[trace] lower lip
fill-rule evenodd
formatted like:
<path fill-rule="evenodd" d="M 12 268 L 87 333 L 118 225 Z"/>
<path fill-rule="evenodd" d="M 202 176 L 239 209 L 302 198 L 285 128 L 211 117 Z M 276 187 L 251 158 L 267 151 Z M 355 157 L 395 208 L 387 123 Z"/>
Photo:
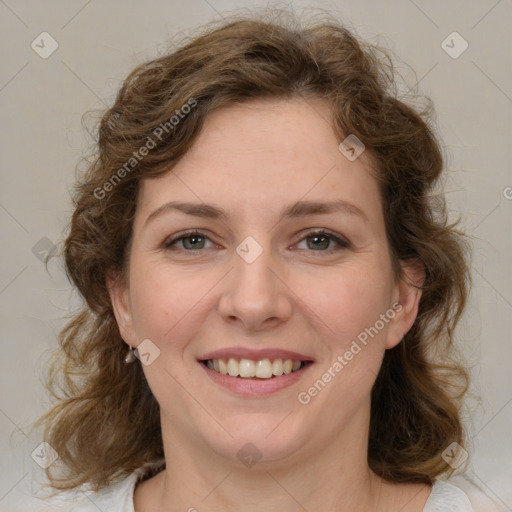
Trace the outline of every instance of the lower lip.
<path fill-rule="evenodd" d="M 256 378 L 247 378 L 233 377 L 228 375 L 224 375 L 208 368 L 203 362 L 199 363 L 213 381 L 218 384 L 241 396 L 251 396 L 256 397 L 269 395 L 277 392 L 292 385 L 302 378 L 312 365 L 311 363 L 292 373 L 266 379 Z"/>

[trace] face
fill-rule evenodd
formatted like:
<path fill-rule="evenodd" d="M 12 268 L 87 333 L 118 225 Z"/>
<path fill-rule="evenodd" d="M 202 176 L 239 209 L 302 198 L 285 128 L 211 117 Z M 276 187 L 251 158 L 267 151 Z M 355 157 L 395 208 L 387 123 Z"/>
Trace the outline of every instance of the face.
<path fill-rule="evenodd" d="M 329 106 L 319 100 L 256 100 L 210 114 L 195 145 L 167 175 L 144 181 L 139 191 L 127 281 L 111 279 L 108 284 L 122 338 L 134 347 L 146 340 L 140 349 L 144 372 L 153 393 L 160 405 L 164 441 L 235 460 L 240 449 L 249 441 L 257 447 L 265 462 L 307 457 L 353 434 L 367 432 L 371 391 L 385 350 L 396 345 L 415 319 L 420 292 L 394 279 L 378 186 L 371 173 L 368 151 L 351 162 L 338 149 L 339 143 L 333 131 Z"/>

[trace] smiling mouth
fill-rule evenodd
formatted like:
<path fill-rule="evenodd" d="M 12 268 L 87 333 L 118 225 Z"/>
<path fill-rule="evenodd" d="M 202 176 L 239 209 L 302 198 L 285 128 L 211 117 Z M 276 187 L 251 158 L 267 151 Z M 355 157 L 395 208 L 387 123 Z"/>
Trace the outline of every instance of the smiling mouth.
<path fill-rule="evenodd" d="M 272 360 L 267 358 L 259 360 L 228 358 L 230 359 L 223 358 L 219 359 L 211 359 L 200 361 L 211 370 L 226 376 L 236 377 L 246 379 L 254 378 L 265 379 L 271 379 L 299 371 L 313 362 L 278 358 Z"/>

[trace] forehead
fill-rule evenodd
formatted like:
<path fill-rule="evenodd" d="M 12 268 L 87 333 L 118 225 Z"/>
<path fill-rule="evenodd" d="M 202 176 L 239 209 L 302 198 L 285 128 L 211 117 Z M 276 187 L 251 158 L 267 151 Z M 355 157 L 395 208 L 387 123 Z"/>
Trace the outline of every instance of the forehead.
<path fill-rule="evenodd" d="M 380 199 L 377 184 L 371 173 L 371 160 L 365 152 L 352 162 L 337 149 L 341 141 L 334 131 L 332 110 L 327 102 L 316 99 L 256 100 L 215 111 L 206 118 L 202 129 L 188 153 L 174 166 L 171 172 L 157 178 L 142 180 L 137 207 L 141 215 L 148 215 L 151 210 L 170 200 L 182 200 L 220 204 L 227 210 L 232 208 L 239 217 L 250 211 L 265 214 L 275 210 L 272 205 L 290 204 L 299 200 L 330 200 L 341 199 L 355 203 L 371 217 L 380 214 Z"/>
<path fill-rule="evenodd" d="M 310 163 L 316 160 L 319 165 L 326 162 L 336 163 L 339 157 L 338 146 L 341 141 L 334 131 L 333 110 L 328 102 L 317 98 L 295 98 L 286 99 L 259 99 L 228 107 L 215 111 L 206 117 L 204 125 L 199 137 L 187 155 L 188 159 L 205 160 L 214 151 L 219 157 L 229 161 L 252 154 L 254 158 L 271 158 L 278 159 L 281 154 L 283 158 L 294 156 L 295 162 L 306 161 Z M 363 153 L 360 162 L 368 160 Z"/>

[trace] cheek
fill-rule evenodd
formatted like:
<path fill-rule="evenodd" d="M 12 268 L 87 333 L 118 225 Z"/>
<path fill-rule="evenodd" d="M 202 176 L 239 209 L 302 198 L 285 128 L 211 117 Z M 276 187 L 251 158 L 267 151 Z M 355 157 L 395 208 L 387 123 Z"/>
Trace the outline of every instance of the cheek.
<path fill-rule="evenodd" d="M 318 321 L 325 324 L 332 349 L 342 349 L 353 340 L 362 332 L 374 325 L 379 319 L 380 315 L 385 313 L 391 305 L 392 287 L 393 283 L 391 273 L 384 268 L 380 268 L 374 264 L 364 265 L 349 265 L 337 271 L 331 271 L 322 279 L 313 279 L 302 284 L 305 304 L 318 315 Z"/>
<path fill-rule="evenodd" d="M 385 349 L 385 337 L 389 321 L 395 316 L 390 314 L 393 281 L 390 273 L 386 271 L 384 266 L 380 269 L 374 265 L 346 267 L 337 273 L 331 273 L 329 279 L 321 280 L 321 287 L 311 288 L 313 292 L 309 294 L 308 306 L 318 314 L 319 319 L 316 325 L 326 324 L 323 339 L 329 355 L 320 361 L 319 367 L 305 382 L 297 398 L 302 407 L 307 407 L 312 417 L 325 425 L 325 436 L 334 435 L 339 427 L 349 421 L 363 405 L 367 404 L 376 377 L 379 371 Z M 387 322 L 381 320 L 381 315 L 385 316 Z"/>
<path fill-rule="evenodd" d="M 200 307 L 200 300 L 211 287 L 203 274 L 201 281 L 198 276 L 186 275 L 179 269 L 173 270 L 158 263 L 150 264 L 146 262 L 144 265 L 134 266 L 137 270 L 132 273 L 130 285 L 131 293 L 131 300 L 134 328 L 138 336 L 143 338 L 147 337 L 161 342 L 165 339 L 176 338 L 176 334 L 186 325 L 189 329 L 194 323 L 190 320 L 194 315 L 194 309 Z"/>
<path fill-rule="evenodd" d="M 285 280 L 288 284 L 279 291 L 287 296 L 296 315 L 288 320 L 299 325 L 304 319 L 332 353 L 341 354 L 359 334 L 371 327 L 390 306 L 392 286 L 392 274 L 385 262 L 379 264 L 371 254 L 335 267 L 305 271 L 288 269 Z M 171 340 L 179 345 L 179 339 L 193 338 L 195 331 L 199 332 L 206 316 L 214 309 L 223 292 L 221 279 L 223 272 L 204 269 L 200 272 L 182 267 L 171 268 L 169 264 L 136 257 L 132 261 L 130 278 L 131 300 L 134 328 L 139 341 L 149 337 L 163 348 Z"/>

